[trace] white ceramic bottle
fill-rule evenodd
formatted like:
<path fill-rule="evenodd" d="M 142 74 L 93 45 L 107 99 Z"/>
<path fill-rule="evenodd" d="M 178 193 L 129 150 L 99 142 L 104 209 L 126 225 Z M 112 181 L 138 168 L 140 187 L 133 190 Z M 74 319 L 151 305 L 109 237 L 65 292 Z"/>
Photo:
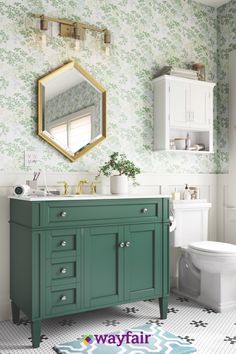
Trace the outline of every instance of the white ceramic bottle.
<path fill-rule="evenodd" d="M 183 195 L 183 199 L 186 200 L 191 200 L 191 193 L 189 189 L 188 184 L 186 184 L 185 189 Z"/>

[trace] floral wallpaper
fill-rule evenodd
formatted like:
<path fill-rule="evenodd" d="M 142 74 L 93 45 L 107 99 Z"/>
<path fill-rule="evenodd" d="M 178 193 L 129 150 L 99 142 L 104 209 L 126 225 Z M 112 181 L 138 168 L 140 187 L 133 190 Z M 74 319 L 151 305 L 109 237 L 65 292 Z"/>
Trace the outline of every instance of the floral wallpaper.
<path fill-rule="evenodd" d="M 236 49 L 236 1 L 234 0 L 218 8 L 218 85 L 217 108 L 218 113 L 216 123 L 216 129 L 218 138 L 217 141 L 217 164 L 218 162 L 217 170 L 221 172 L 228 172 L 228 152 L 229 114 L 228 106 L 229 102 L 229 75 L 228 68 L 229 52 Z"/>
<path fill-rule="evenodd" d="M 161 66 L 171 64 L 181 67 L 188 67 L 191 62 L 205 62 L 207 69 L 207 80 L 217 82 L 217 10 L 189 0 L 67 0 L 20 0 L 0 1 L 0 58 L 1 62 L 0 77 L 0 171 L 23 171 L 28 169 L 24 166 L 24 151 L 34 149 L 42 152 L 41 167 L 48 171 L 96 171 L 99 165 L 104 162 L 112 151 L 124 152 L 141 168 L 142 172 L 173 173 L 215 173 L 224 165 L 227 159 L 225 152 L 225 142 L 220 140 L 226 126 L 225 118 L 215 123 L 215 139 L 219 135 L 219 153 L 211 155 L 158 152 L 153 152 L 153 102 L 152 79 Z M 72 163 L 37 136 L 37 79 L 71 59 L 75 59 L 107 89 L 107 114 L 108 138 L 76 162 Z M 106 58 L 99 49 L 99 39 L 88 34 L 85 49 L 80 52 L 75 52 L 71 39 L 55 38 L 48 38 L 48 46 L 43 50 L 40 45 L 39 34 L 35 29 L 33 13 L 77 20 L 108 28 L 112 31 L 113 42 L 112 57 Z"/>
<path fill-rule="evenodd" d="M 92 118 L 92 130 L 91 134 L 93 139 L 100 135 L 102 131 L 102 127 L 101 124 L 102 120 L 101 103 L 102 98 L 100 93 L 91 85 L 87 81 L 83 81 L 83 82 L 56 96 L 46 102 L 45 107 L 45 114 L 46 122 L 48 123 L 60 118 L 64 117 L 70 114 L 92 106 L 93 106 L 94 110 L 94 114 Z"/>

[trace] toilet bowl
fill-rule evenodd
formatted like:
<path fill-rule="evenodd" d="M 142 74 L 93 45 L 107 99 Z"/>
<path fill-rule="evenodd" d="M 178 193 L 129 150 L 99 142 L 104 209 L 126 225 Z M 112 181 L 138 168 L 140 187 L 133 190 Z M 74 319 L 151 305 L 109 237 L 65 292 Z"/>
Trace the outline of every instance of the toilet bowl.
<path fill-rule="evenodd" d="M 231 244 L 219 242 L 205 241 L 197 242 L 189 245 L 188 250 L 193 264 L 200 272 L 200 290 L 199 295 L 196 299 L 198 302 L 214 309 L 219 312 L 236 309 L 236 246 Z"/>
<path fill-rule="evenodd" d="M 188 248 L 188 251 L 191 256 L 191 259 L 193 263 L 199 270 L 210 273 L 225 273 L 236 272 L 236 245 L 226 243 L 209 241 L 203 241 L 190 244 Z"/>
<path fill-rule="evenodd" d="M 236 245 L 221 242 L 207 241 L 208 225 L 208 211 L 211 205 L 205 202 L 197 203 L 188 202 L 179 204 L 174 203 L 173 208 L 176 221 L 176 229 L 171 237 L 173 236 L 172 247 L 180 247 L 181 251 L 181 255 L 178 266 L 179 272 L 178 276 L 179 280 L 178 293 L 189 297 L 206 306 L 214 309 L 219 312 L 236 309 Z"/>

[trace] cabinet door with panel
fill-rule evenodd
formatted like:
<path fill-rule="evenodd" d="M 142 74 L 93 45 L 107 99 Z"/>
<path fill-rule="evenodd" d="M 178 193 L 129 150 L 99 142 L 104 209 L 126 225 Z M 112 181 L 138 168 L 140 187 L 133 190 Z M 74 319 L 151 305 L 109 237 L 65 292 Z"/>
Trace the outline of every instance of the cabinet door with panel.
<path fill-rule="evenodd" d="M 190 95 L 188 83 L 179 81 L 170 81 L 167 89 L 168 91 L 168 104 L 169 116 L 170 126 L 179 127 L 185 127 L 189 120 L 189 115 L 188 113 L 190 109 L 189 105 L 190 105 L 189 95 Z"/>
<path fill-rule="evenodd" d="M 211 102 L 211 94 L 212 90 L 207 86 L 199 85 L 196 83 L 189 84 L 190 96 L 190 100 L 189 123 L 189 127 L 193 129 L 195 128 L 202 129 L 207 129 L 210 127 L 210 123 L 212 119 L 212 114 L 213 110 Z"/>
<path fill-rule="evenodd" d="M 124 277 L 125 283 L 125 300 L 129 301 L 136 300 L 143 298 L 151 299 L 162 296 L 162 224 L 152 223 L 154 224 L 143 224 L 129 225 L 125 227 L 125 261 L 124 259 L 125 265 Z"/>
<path fill-rule="evenodd" d="M 101 306 L 111 305 L 116 303 L 122 301 L 123 297 L 123 253 L 122 251 L 124 247 L 123 236 L 123 227 L 114 225 L 114 226 L 93 227 L 84 230 L 84 291 L 85 293 L 84 304 L 86 308 L 91 308 Z"/>

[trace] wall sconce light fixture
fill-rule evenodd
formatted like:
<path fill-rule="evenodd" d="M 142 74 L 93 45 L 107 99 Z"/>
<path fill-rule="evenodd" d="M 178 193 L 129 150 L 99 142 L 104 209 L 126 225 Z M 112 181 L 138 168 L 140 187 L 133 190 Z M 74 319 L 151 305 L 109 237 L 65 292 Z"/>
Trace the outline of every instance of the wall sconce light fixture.
<path fill-rule="evenodd" d="M 47 44 L 46 35 L 48 31 L 50 25 L 52 26 L 55 22 L 58 26 L 57 32 L 53 31 L 62 37 L 73 38 L 75 42 L 75 50 L 79 50 L 84 48 L 84 44 L 86 39 L 86 31 L 89 31 L 99 33 L 103 36 L 103 44 L 102 48 L 104 49 L 106 55 L 109 56 L 111 52 L 111 32 L 105 28 L 101 28 L 96 26 L 64 19 L 61 19 L 50 17 L 43 15 L 34 15 L 35 18 L 39 19 L 40 23 L 40 30 L 41 34 L 42 48 L 45 48 Z"/>

